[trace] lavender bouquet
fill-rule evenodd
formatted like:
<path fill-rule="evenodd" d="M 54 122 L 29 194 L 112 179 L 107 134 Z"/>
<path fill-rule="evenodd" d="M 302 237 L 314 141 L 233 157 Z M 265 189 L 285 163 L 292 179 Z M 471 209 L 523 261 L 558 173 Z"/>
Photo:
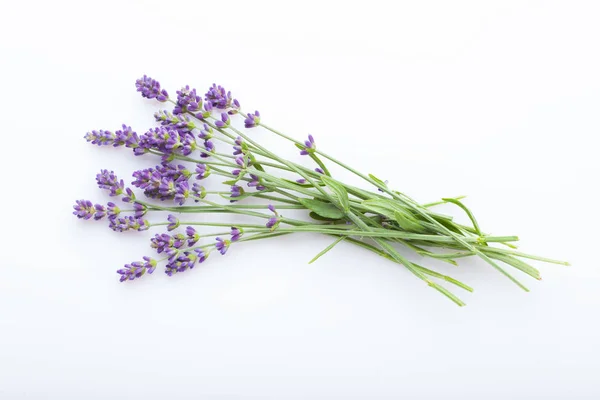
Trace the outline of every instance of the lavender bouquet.
<path fill-rule="evenodd" d="M 437 281 L 444 281 L 468 291 L 473 289 L 457 280 L 410 261 L 396 249 L 400 245 L 425 257 L 429 257 L 455 265 L 460 258 L 477 256 L 525 290 L 529 290 L 507 271 L 506 267 L 515 268 L 536 279 L 541 279 L 539 271 L 522 259 L 529 259 L 565 265 L 569 263 L 527 254 L 516 250 L 517 236 L 493 236 L 483 232 L 473 214 L 461 201 L 462 197 L 444 198 L 435 203 L 420 204 L 401 192 L 388 188 L 387 183 L 372 175 L 365 175 L 320 150 L 311 134 L 305 141 L 298 141 L 264 124 L 258 111 L 244 113 L 238 100 L 222 87 L 213 84 L 203 97 L 187 85 L 172 97 L 152 78 L 145 76 L 136 81 L 137 90 L 145 98 L 173 106 L 171 110 L 159 110 L 154 115 L 158 125 L 139 135 L 126 125 L 117 131 L 94 130 L 84 135 L 87 141 L 95 145 L 131 148 L 135 156 L 150 155 L 160 158 L 159 165 L 134 172 L 131 184 L 137 191 L 129 187 L 110 170 L 102 170 L 96 177 L 98 186 L 127 205 L 120 206 L 112 202 L 104 205 L 85 200 L 76 201 L 74 214 L 81 219 L 108 220 L 109 227 L 116 232 L 143 231 L 155 227 L 166 227 L 167 232 L 155 234 L 150 245 L 160 257 L 154 258 L 146 256 L 119 269 L 120 281 L 131 281 L 154 272 L 159 263 L 164 263 L 164 271 L 169 276 L 186 271 L 205 261 L 214 251 L 224 256 L 230 247 L 239 243 L 301 232 L 314 232 L 330 237 L 331 242 L 309 262 L 314 261 L 342 241 L 356 245 L 403 266 L 427 284 L 462 307 L 464 302 Z M 309 168 L 297 162 L 282 158 L 254 139 L 251 130 L 259 127 L 290 141 L 314 166 Z M 254 218 L 257 222 L 233 224 L 205 219 L 201 222 L 180 221 L 181 216 L 189 213 L 222 214 L 240 214 Z M 346 184 L 331 175 L 326 163 L 336 164 L 366 181 L 377 190 L 370 191 Z M 452 217 L 434 212 L 431 208 L 442 203 L 452 203 L 466 213 L 472 225 L 455 223 Z M 208 191 L 201 183 L 209 177 L 223 180 L 227 191 Z M 281 210 L 306 210 L 304 219 L 286 218 Z M 171 212 L 166 221 L 150 221 L 147 215 L 157 212 Z M 244 118 L 244 129 L 237 129 L 232 123 L 233 118 Z M 202 232 L 200 227 L 213 227 L 220 232 Z M 251 205 L 245 200 L 255 199 Z"/>

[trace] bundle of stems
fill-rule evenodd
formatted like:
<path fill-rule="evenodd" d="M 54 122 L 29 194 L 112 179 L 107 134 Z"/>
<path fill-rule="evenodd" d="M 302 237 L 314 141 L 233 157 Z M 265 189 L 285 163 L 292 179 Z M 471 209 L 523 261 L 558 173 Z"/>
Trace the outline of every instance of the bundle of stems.
<path fill-rule="evenodd" d="M 407 250 L 455 265 L 464 257 L 477 256 L 524 290 L 529 290 L 507 270 L 510 266 L 536 279 L 541 279 L 539 271 L 524 260 L 534 260 L 564 265 L 569 263 L 519 252 L 514 244 L 519 239 L 515 236 L 493 236 L 482 231 L 471 210 L 461 201 L 463 197 L 444 198 L 437 202 L 421 204 L 401 192 L 388 188 L 387 183 L 370 174 L 364 174 L 317 148 L 311 134 L 306 141 L 299 141 L 265 124 L 258 111 L 246 113 L 226 89 L 213 84 L 203 98 L 187 85 L 178 91 L 176 98 L 171 98 L 156 80 L 145 76 L 136 81 L 137 90 L 146 98 L 165 104 L 173 103 L 173 110 L 157 110 L 154 118 L 161 124 L 140 136 L 126 125 L 118 131 L 94 130 L 85 135 L 86 140 L 97 145 L 125 146 L 132 149 L 135 155 L 153 155 L 161 158 L 161 165 L 134 172 L 132 185 L 140 189 L 148 199 L 142 200 L 111 171 L 103 170 L 96 177 L 99 186 L 131 205 L 131 209 L 122 209 L 112 202 L 105 206 L 86 200 L 77 200 L 74 213 L 78 218 L 99 220 L 106 217 L 114 231 L 144 230 L 165 225 L 169 232 L 185 226 L 185 233 L 158 233 L 151 241 L 151 246 L 165 257 L 161 260 L 145 257 L 118 270 L 122 281 L 131 281 L 155 270 L 159 262 L 164 261 L 167 275 L 185 271 L 206 260 L 213 249 L 224 255 L 232 244 L 303 232 L 320 233 L 330 238 L 330 243 L 309 262 L 314 261 L 343 241 L 359 246 L 404 267 L 418 278 L 460 306 L 466 304 L 438 281 L 444 281 L 472 292 L 466 284 L 409 260 L 402 253 Z M 281 157 L 255 139 L 250 130 L 260 128 L 288 141 L 313 163 L 315 168 Z M 188 214 L 239 214 L 255 218 L 258 223 L 233 225 L 219 220 L 198 222 L 179 220 Z M 374 190 L 367 190 L 345 183 L 331 174 L 326 165 L 335 164 L 365 181 Z M 470 225 L 459 224 L 450 216 L 434 212 L 434 206 L 451 203 L 468 216 Z M 220 176 L 228 191 L 208 191 L 198 183 L 210 176 Z M 169 216 L 166 222 L 151 222 L 144 217 L 155 210 L 180 214 Z M 279 210 L 306 210 L 306 219 L 294 219 L 282 216 Z M 231 228 L 226 231 L 201 233 L 196 229 L 200 227 Z M 244 118 L 244 128 L 236 128 L 232 122 L 236 118 Z M 216 243 L 197 244 L 201 239 L 216 236 Z M 249 204 L 244 200 L 250 198 L 263 204 Z M 183 205 L 192 200 L 196 205 Z M 229 148 L 229 152 L 216 149 Z"/>

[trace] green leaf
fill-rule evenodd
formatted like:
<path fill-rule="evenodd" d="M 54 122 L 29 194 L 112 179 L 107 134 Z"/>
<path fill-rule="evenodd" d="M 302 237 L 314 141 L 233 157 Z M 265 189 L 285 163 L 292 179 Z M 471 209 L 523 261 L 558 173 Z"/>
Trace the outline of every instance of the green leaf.
<path fill-rule="evenodd" d="M 423 225 L 419 224 L 418 220 L 411 215 L 403 212 L 395 211 L 394 216 L 395 221 L 398 223 L 399 227 L 406 231 L 413 232 L 419 232 L 419 233 L 427 231 L 427 230 Z"/>
<path fill-rule="evenodd" d="M 387 184 L 385 182 L 371 174 L 368 174 L 369 178 L 370 178 L 377 183 L 382 186 L 387 187 Z"/>
<path fill-rule="evenodd" d="M 250 153 L 248 154 L 251 162 L 251 164 L 255 169 L 259 171 L 264 172 L 264 168 L 257 162 L 255 157 Z"/>
<path fill-rule="evenodd" d="M 466 212 L 472 223 L 475 230 L 479 236 L 483 236 L 483 235 L 475 218 L 471 211 L 461 202 L 457 199 L 453 198 L 442 198 L 443 201 L 449 202 L 454 204 L 458 206 Z"/>
<path fill-rule="evenodd" d="M 223 184 L 228 186 L 235 185 L 239 182 L 239 179 L 232 179 L 234 180 L 229 180 L 221 182 L 223 183 Z"/>
<path fill-rule="evenodd" d="M 317 200 L 304 198 L 298 198 L 298 201 L 308 209 L 312 211 L 318 215 L 322 217 L 334 219 L 339 219 L 343 218 L 345 214 L 333 204 Z"/>
<path fill-rule="evenodd" d="M 346 238 L 346 236 L 340 236 L 338 239 L 328 246 L 322 251 L 317 254 L 308 264 L 311 264 L 323 255 L 329 251 L 336 245 Z"/>
<path fill-rule="evenodd" d="M 331 222 L 340 221 L 340 219 L 336 218 L 329 218 L 321 216 L 312 211 L 309 214 L 310 217 L 316 220 L 321 221 Z"/>
<path fill-rule="evenodd" d="M 341 207 L 345 212 L 349 211 L 350 207 L 348 194 L 344 186 L 339 183 L 333 179 L 325 175 L 321 176 L 321 181 L 328 187 L 329 187 L 336 196 Z"/>

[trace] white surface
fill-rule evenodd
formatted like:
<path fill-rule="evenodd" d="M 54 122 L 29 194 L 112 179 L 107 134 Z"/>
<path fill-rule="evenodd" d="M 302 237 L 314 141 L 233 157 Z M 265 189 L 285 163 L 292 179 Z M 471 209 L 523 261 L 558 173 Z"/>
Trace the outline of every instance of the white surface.
<path fill-rule="evenodd" d="M 0 399 L 308 399 L 441 399 L 599 399 L 599 271 L 597 255 L 597 204 L 600 89 L 600 14 L 597 2 L 407 2 L 393 7 L 375 2 L 273 2 L 176 2 L 56 3 L 5 2 L 0 20 L 2 137 L 2 260 L 0 284 Z M 545 279 L 540 283 L 516 273 L 532 290 L 527 295 L 482 262 L 470 261 L 458 268 L 435 263 L 435 267 L 474 286 L 474 294 L 457 292 L 469 305 L 460 309 L 400 268 L 344 243 L 312 266 L 305 263 L 328 243 L 322 237 L 306 235 L 241 246 L 195 270 L 170 279 L 159 272 L 132 285 L 118 283 L 115 269 L 148 253 L 149 232 L 137 235 L 117 235 L 98 223 L 77 221 L 70 213 L 74 199 L 108 200 L 95 186 L 94 175 L 101 168 L 111 168 L 127 179 L 132 170 L 155 163 L 151 157 L 133 159 L 129 152 L 95 148 L 81 139 L 88 129 L 115 129 L 126 121 L 139 132 L 151 125 L 154 105 L 135 94 L 134 79 L 145 73 L 159 79 L 171 93 L 188 82 L 202 91 L 214 81 L 230 88 L 248 110 L 260 109 L 264 121 L 297 137 L 314 134 L 320 147 L 361 169 L 390 180 L 390 185 L 424 201 L 464 194 L 484 229 L 499 234 L 519 234 L 525 251 L 571 261 L 573 268 L 538 264 Z M 282 141 L 272 141 L 271 149 L 294 154 Z M 252 132 L 263 141 L 267 132 Z M 443 209 L 463 218 L 454 208 Z"/>

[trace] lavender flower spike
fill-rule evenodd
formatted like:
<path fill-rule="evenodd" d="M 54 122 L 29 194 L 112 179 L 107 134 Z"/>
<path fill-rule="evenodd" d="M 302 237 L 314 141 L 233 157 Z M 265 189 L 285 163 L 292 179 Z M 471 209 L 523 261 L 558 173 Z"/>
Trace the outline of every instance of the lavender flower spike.
<path fill-rule="evenodd" d="M 200 236 L 194 228 L 190 226 L 186 227 L 187 243 L 188 247 L 192 247 L 200 238 Z"/>
<path fill-rule="evenodd" d="M 196 169 L 195 171 L 196 175 L 196 179 L 201 180 L 207 178 L 210 174 L 210 167 L 205 164 L 200 164 L 200 163 L 196 165 Z"/>
<path fill-rule="evenodd" d="M 280 221 L 281 221 L 280 216 L 277 211 L 273 205 L 269 204 L 268 208 L 274 215 L 273 217 L 269 218 L 265 226 L 270 229 L 272 230 L 276 229 L 279 225 Z"/>
<path fill-rule="evenodd" d="M 101 208 L 101 213 L 104 213 L 104 207 L 100 205 L 94 205 L 91 201 L 87 200 L 77 200 L 75 205 L 73 206 L 74 212 L 72 213 L 78 217 L 76 218 L 87 220 L 93 216 L 97 220 L 103 217 L 104 215 L 98 218 L 96 216 L 98 208 Z"/>
<path fill-rule="evenodd" d="M 260 115 L 259 111 L 255 111 L 254 113 L 249 113 L 248 112 L 247 117 L 244 121 L 245 125 L 246 128 L 250 128 L 258 126 L 260 123 Z"/>
<path fill-rule="evenodd" d="M 215 244 L 215 248 L 218 250 L 221 255 L 225 255 L 228 249 L 231 244 L 231 240 L 223 240 L 222 238 L 218 237 L 216 239 L 217 243 Z"/>
<path fill-rule="evenodd" d="M 122 282 L 129 280 L 133 280 L 142 276 L 146 273 L 151 274 L 153 273 L 157 265 L 157 261 L 149 257 L 143 256 L 144 262 L 134 262 L 130 264 L 125 264 L 124 268 L 117 270 L 117 273 L 121 275 L 120 280 Z"/>
<path fill-rule="evenodd" d="M 303 155 L 307 155 L 314 152 L 316 149 L 316 145 L 313 136 L 309 134 L 308 137 L 308 141 L 307 139 L 304 143 L 305 147 L 301 150 L 300 154 Z"/>
<path fill-rule="evenodd" d="M 226 92 L 225 88 L 219 85 L 213 84 L 205 95 L 205 100 L 213 106 L 219 109 L 226 109 L 230 107 L 232 101 L 231 92 Z M 235 105 L 239 107 L 239 102 Z"/>
<path fill-rule="evenodd" d="M 142 96 L 145 98 L 151 99 L 156 98 L 157 101 L 164 102 L 168 100 L 168 94 L 166 90 L 162 90 L 159 82 L 145 75 L 136 81 L 136 87 L 138 92 L 141 92 Z"/>
<path fill-rule="evenodd" d="M 167 219 L 169 223 L 167 226 L 168 231 L 171 231 L 179 227 L 180 223 L 180 222 L 174 215 L 170 214 L 171 215 L 168 215 Z"/>
<path fill-rule="evenodd" d="M 122 194 L 124 190 L 124 181 L 117 178 L 113 171 L 101 170 L 101 172 L 95 176 L 98 184 L 101 189 L 105 189 L 109 190 L 109 196 L 116 196 Z"/>
<path fill-rule="evenodd" d="M 232 242 L 236 241 L 240 239 L 243 233 L 243 229 L 235 227 L 231 227 L 231 240 Z"/>
<path fill-rule="evenodd" d="M 242 196 L 244 193 L 244 191 L 242 187 L 237 185 L 232 185 L 230 191 L 230 197 L 232 197 L 233 198 Z"/>
<path fill-rule="evenodd" d="M 221 120 L 219 120 L 215 121 L 215 125 L 219 128 L 224 128 L 229 126 L 230 124 L 230 119 L 228 114 L 226 113 L 222 113 L 221 116 Z"/>

